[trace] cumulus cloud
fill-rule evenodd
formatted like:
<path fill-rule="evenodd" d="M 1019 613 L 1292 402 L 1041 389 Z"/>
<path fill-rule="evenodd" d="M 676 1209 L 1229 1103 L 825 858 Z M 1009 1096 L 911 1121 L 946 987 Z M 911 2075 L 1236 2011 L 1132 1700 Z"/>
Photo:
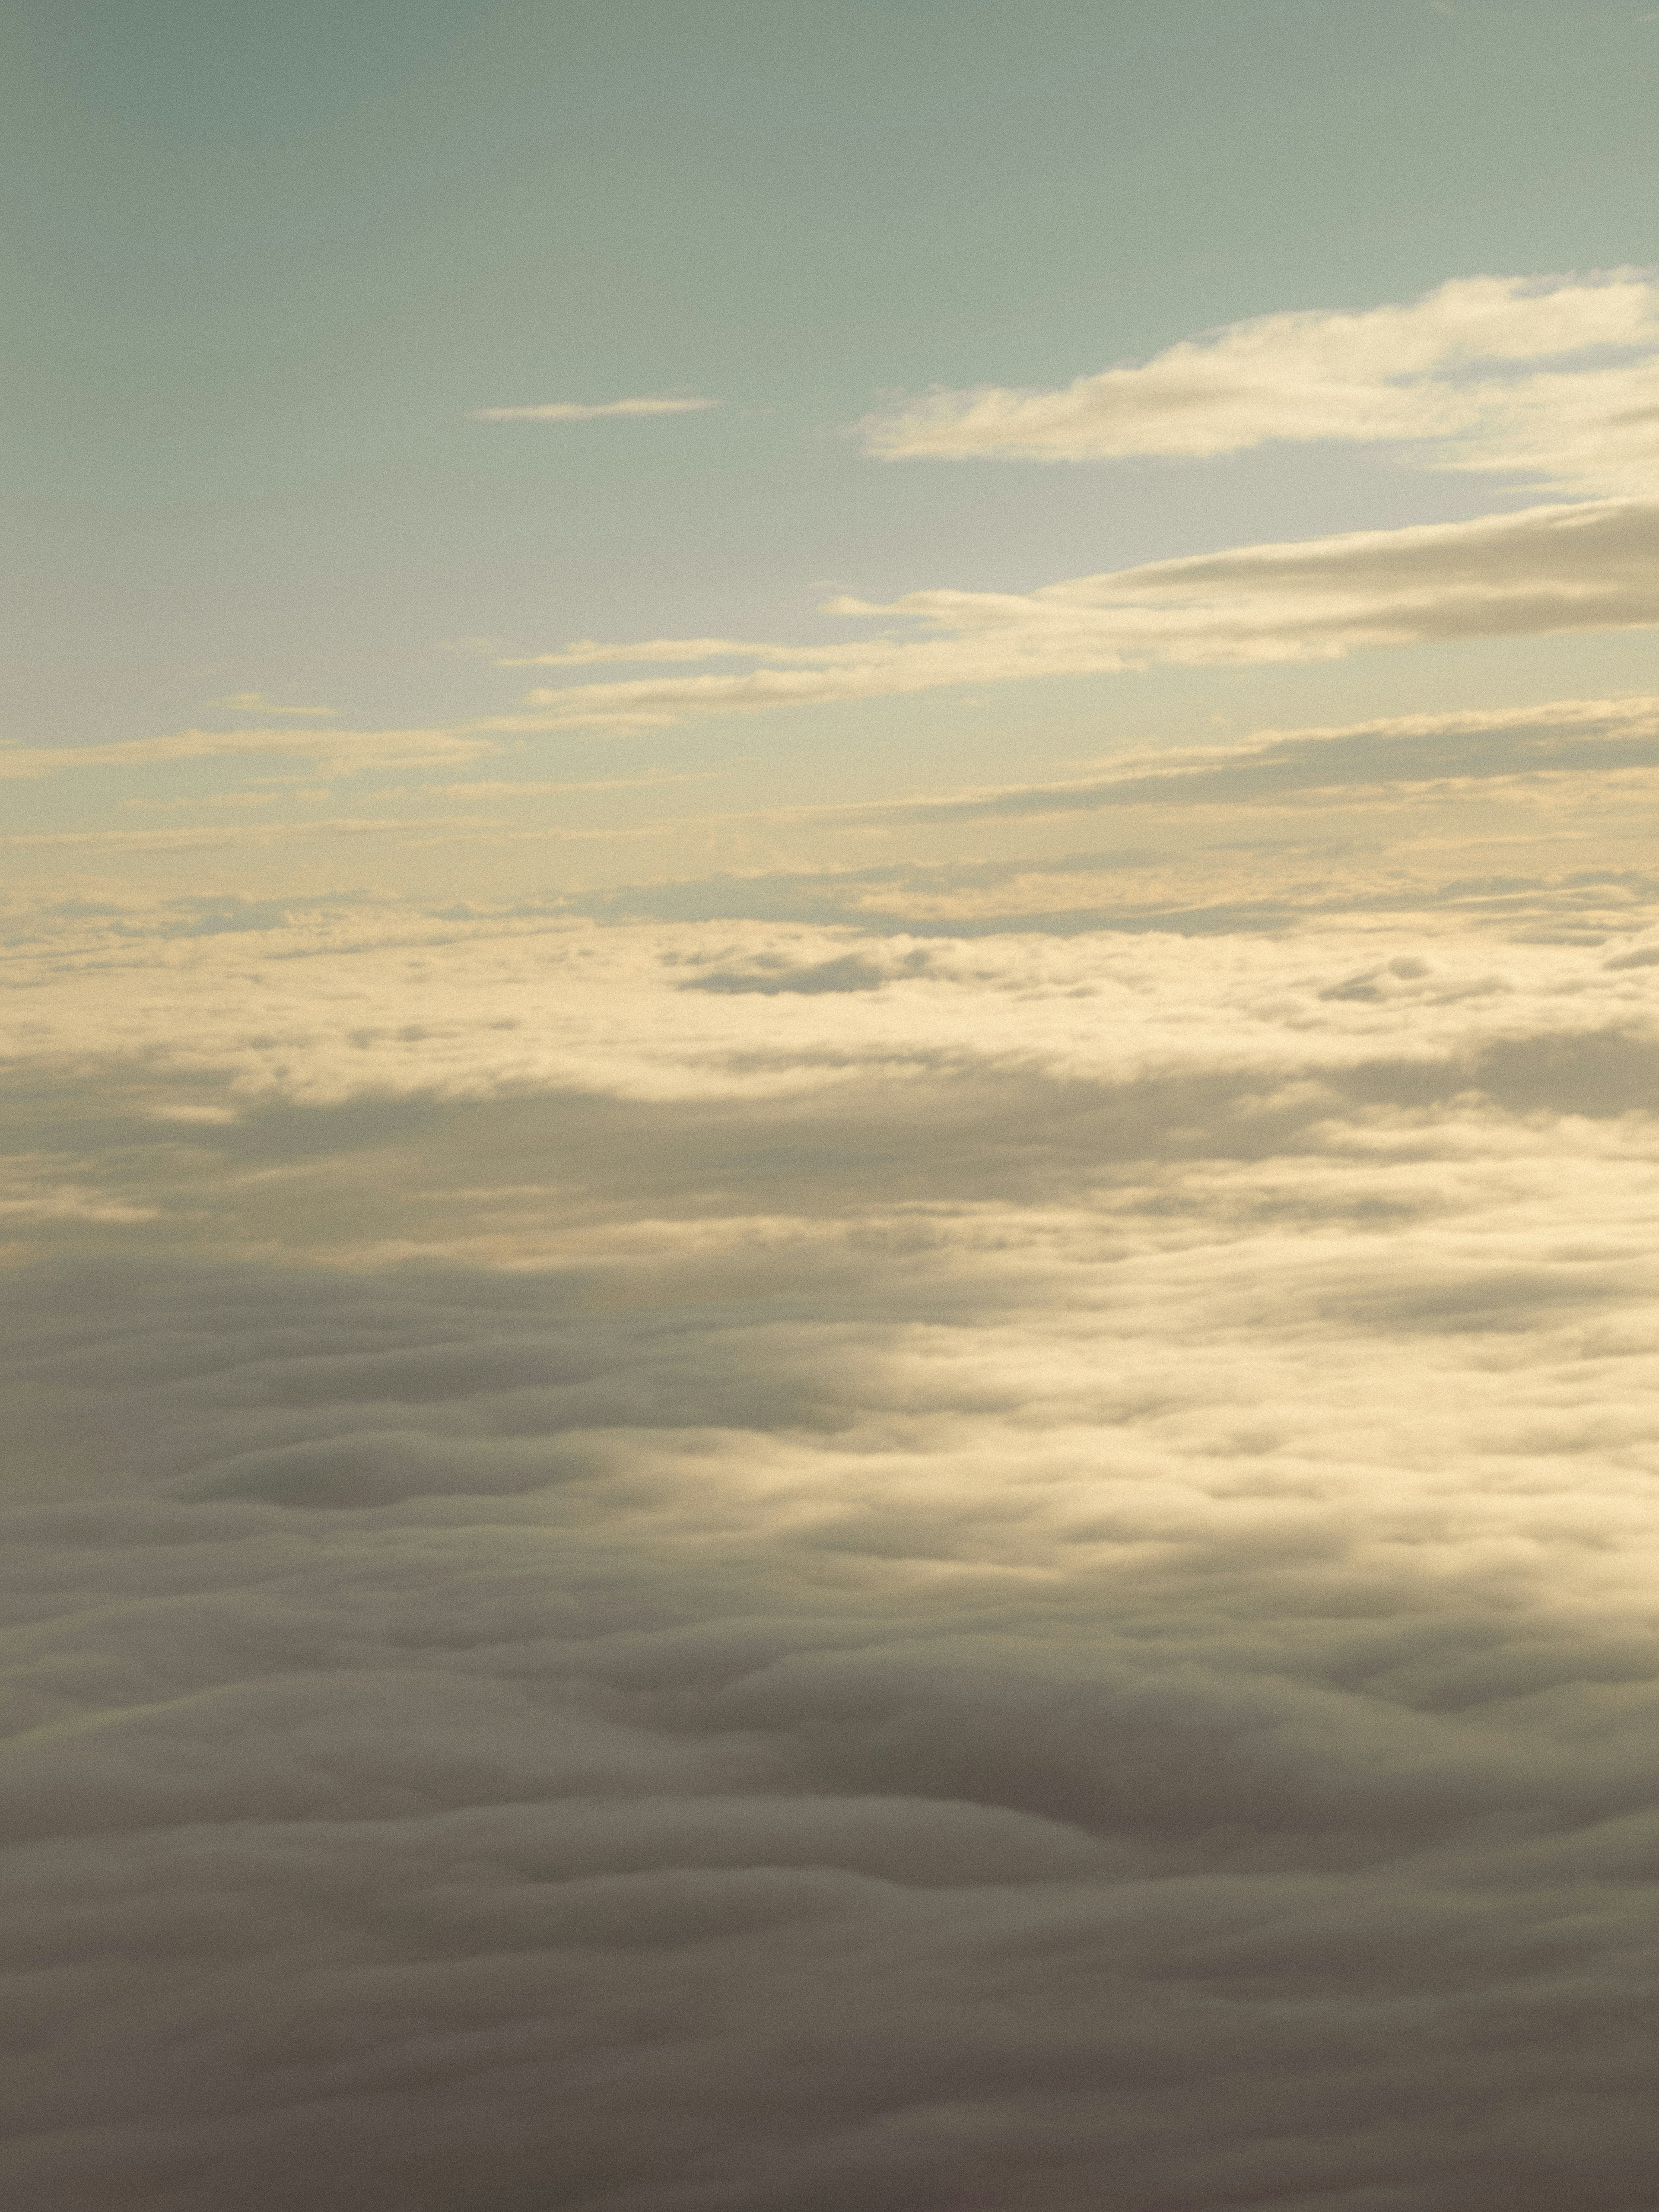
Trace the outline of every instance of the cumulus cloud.
<path fill-rule="evenodd" d="M 720 405 L 715 399 L 698 397 L 638 397 L 592 404 L 561 401 L 526 405 L 492 407 L 474 410 L 470 419 L 482 422 L 573 422 L 611 418 L 631 418 L 670 416 L 706 410 Z"/>
<path fill-rule="evenodd" d="M 198 938 L 66 914 L 11 963 L 21 996 L 7 1116 L 22 1212 L 4 1218 L 9 1480 L 1 1558 L 15 1624 L 5 1765 L 4 2179 L 46 2212 L 278 2212 L 301 2197 L 324 2212 L 728 2212 L 1324 2205 L 1518 2212 L 1641 2200 L 1658 2146 L 1647 2064 L 1653 1961 L 1655 1268 L 1657 890 L 1600 944 L 1516 942 L 1446 915 L 1240 935 L 904 939 L 769 923 L 627 925 L 318 906 Z"/>
<path fill-rule="evenodd" d="M 1436 466 L 1518 473 L 1584 493 L 1651 491 L 1659 476 L 1659 293 L 1645 273 L 1625 270 L 1579 277 L 1455 279 L 1413 302 L 1352 313 L 1316 311 L 1269 314 L 1179 343 L 1145 363 L 1115 366 L 1052 392 L 996 387 L 948 392 L 862 425 L 867 449 L 887 458 L 994 456 L 1060 460 L 1152 455 L 1209 457 L 1278 441 L 1407 442 L 1431 447 Z"/>

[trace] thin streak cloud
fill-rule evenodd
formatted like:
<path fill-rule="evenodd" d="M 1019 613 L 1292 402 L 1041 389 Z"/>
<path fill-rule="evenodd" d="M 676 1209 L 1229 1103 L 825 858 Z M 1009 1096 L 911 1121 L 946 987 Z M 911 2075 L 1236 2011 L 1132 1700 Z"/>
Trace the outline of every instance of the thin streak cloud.
<path fill-rule="evenodd" d="M 549 726 L 649 727 L 711 713 L 901 696 L 946 686 L 1170 666 L 1246 665 L 1340 659 L 1367 647 L 1648 626 L 1659 621 L 1659 504 L 1625 501 L 1546 507 L 1477 520 L 1252 546 L 1066 580 L 1024 594 L 924 588 L 884 605 L 843 595 L 827 603 L 826 613 L 884 622 L 886 634 L 851 642 L 744 648 L 771 665 L 725 674 L 682 674 L 532 690 L 523 704 L 549 715 Z M 709 659 L 732 649 L 712 640 L 652 640 L 633 647 L 603 647 L 606 658 L 644 663 Z M 592 648 L 573 647 L 542 665 L 581 665 Z"/>
<path fill-rule="evenodd" d="M 1541 507 L 1479 520 L 1250 546 L 1061 581 L 1024 594 L 923 588 L 884 605 L 842 595 L 824 612 L 884 625 L 879 635 L 835 643 L 749 642 L 705 637 L 611 644 L 588 641 L 498 664 L 507 667 L 683 665 L 672 674 L 535 687 L 514 711 L 422 727 L 383 730 L 276 727 L 183 732 L 74 747 L 0 747 L 0 781 L 40 777 L 77 768 L 128 769 L 195 759 L 293 753 L 328 763 L 334 772 L 459 765 L 499 752 L 503 741 L 568 730 L 623 735 L 722 714 L 901 696 L 945 688 L 1174 666 L 1243 666 L 1342 659 L 1360 649 L 1648 627 L 1659 623 L 1659 503 L 1626 501 Z M 690 663 L 743 658 L 756 665 L 724 672 L 690 673 Z"/>
<path fill-rule="evenodd" d="M 817 817 L 866 824 L 1010 819 L 1131 806 L 1271 805 L 1346 792 L 1394 793 L 1420 786 L 1500 781 L 1519 778 L 1652 770 L 1659 766 L 1659 696 L 1617 701 L 1562 701 L 1538 708 L 1392 718 L 1336 729 L 1262 732 L 1247 744 L 1140 756 L 1121 761 L 1103 776 L 810 811 Z"/>
<path fill-rule="evenodd" d="M 720 404 L 718 400 L 700 397 L 634 397 L 604 403 L 553 402 L 525 405 L 490 407 L 472 411 L 470 420 L 489 423 L 530 422 L 551 422 L 670 416 L 708 410 Z"/>
<path fill-rule="evenodd" d="M 230 695 L 209 703 L 240 713 L 256 713 L 306 717 L 328 718 L 335 715 L 338 710 L 330 705 L 289 704 L 270 699 L 258 691 L 246 691 Z"/>

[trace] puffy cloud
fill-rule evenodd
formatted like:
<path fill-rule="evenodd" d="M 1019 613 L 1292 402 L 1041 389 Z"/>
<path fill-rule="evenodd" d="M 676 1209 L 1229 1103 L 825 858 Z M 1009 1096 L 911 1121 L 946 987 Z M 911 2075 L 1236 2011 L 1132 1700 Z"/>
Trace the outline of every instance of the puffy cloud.
<path fill-rule="evenodd" d="M 916 407 L 862 425 L 868 450 L 890 458 L 994 456 L 1078 460 L 1140 455 L 1213 456 L 1277 441 L 1427 442 L 1439 466 L 1522 473 L 1582 492 L 1653 490 L 1659 465 L 1659 295 L 1645 275 L 1622 270 L 1582 278 L 1453 280 L 1415 301 L 1354 313 L 1315 311 L 1269 314 L 1176 344 L 1143 364 L 1116 366 L 1053 392 L 986 387 L 936 393 Z"/>

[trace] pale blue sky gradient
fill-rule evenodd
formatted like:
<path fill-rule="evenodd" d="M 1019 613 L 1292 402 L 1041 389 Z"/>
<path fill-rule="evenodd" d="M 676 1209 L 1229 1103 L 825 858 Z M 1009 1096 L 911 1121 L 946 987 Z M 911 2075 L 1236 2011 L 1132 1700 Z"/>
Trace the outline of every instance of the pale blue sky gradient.
<path fill-rule="evenodd" d="M 1471 516 L 1530 498 L 1490 479 L 1428 475 L 1366 449 L 1281 448 L 1201 463 L 879 465 L 842 434 L 882 398 L 939 384 L 1054 384 L 1248 315 L 1411 298 L 1450 276 L 1647 264 L 1659 26 L 1640 8 L 1176 0 L 1167 5 L 398 5 L 106 4 L 25 8 L 4 138 L 11 177 L 8 598 L 15 610 L 4 734 L 20 744 L 102 743 L 227 717 L 210 702 L 241 692 L 331 707 L 367 727 L 504 712 L 523 687 L 491 661 L 586 636 L 840 635 L 816 610 L 827 585 L 878 599 L 939 583 L 998 591 L 1249 541 Z M 969 780 L 1261 720 L 1332 719 L 1659 684 L 1646 636 L 1411 650 L 1328 667 L 1066 681 L 1008 690 L 968 714 L 951 701 L 867 702 L 605 743 L 550 738 L 514 772 L 592 776 L 691 770 L 764 800 Z M 483 425 L 475 409 L 664 392 L 715 397 L 717 410 L 650 420 Z M 93 793 L 20 793 L 28 824 L 82 818 Z M 196 769 L 170 772 L 166 795 L 205 788 Z"/>

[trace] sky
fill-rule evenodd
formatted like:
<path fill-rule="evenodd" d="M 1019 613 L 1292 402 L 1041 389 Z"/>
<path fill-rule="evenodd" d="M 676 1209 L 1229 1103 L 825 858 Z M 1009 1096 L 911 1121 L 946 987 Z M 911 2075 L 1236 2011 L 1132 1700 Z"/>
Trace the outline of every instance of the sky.
<path fill-rule="evenodd" d="M 412 4 L 77 0 L 12 11 L 0 155 L 9 198 L 0 774 L 0 1292 L 5 1416 L 0 2178 L 40 2212 L 1639 2212 L 1651 2202 L 1659 1372 L 1651 1346 L 1659 1182 L 1659 264 L 1651 222 L 1659 11 L 1418 0 L 1171 0 L 1169 5 Z"/>

